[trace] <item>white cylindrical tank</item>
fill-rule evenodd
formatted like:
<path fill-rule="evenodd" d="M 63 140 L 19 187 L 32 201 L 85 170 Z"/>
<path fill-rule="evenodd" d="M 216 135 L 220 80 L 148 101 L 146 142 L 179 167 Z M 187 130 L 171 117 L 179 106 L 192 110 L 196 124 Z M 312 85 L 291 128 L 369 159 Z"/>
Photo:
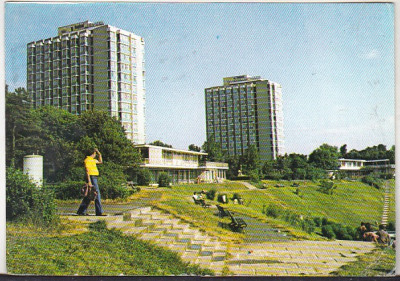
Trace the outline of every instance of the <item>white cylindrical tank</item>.
<path fill-rule="evenodd" d="M 31 181 L 35 183 L 38 187 L 41 187 L 43 183 L 43 156 L 39 155 L 26 155 L 28 156 L 24 156 L 23 163 L 23 173 L 26 174 L 30 177 Z"/>

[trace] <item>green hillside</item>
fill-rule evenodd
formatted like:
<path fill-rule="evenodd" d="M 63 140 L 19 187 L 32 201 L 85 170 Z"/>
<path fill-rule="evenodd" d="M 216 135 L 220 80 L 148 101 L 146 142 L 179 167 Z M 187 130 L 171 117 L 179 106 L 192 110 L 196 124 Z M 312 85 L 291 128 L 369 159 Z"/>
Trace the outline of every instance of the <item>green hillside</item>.
<path fill-rule="evenodd" d="M 336 188 L 331 196 L 321 192 L 319 184 L 311 181 L 297 182 L 300 187 L 292 187 L 293 182 L 285 181 L 263 181 L 264 189 L 249 189 L 237 182 L 228 182 L 220 184 L 181 185 L 163 189 L 157 189 L 152 192 L 162 192 L 163 196 L 155 205 L 191 222 L 195 225 L 215 234 L 219 234 L 233 239 L 243 237 L 241 234 L 232 234 L 216 226 L 222 220 L 215 216 L 215 209 L 203 208 L 194 204 L 191 196 L 196 191 L 216 189 L 217 195 L 224 193 L 230 198 L 237 192 L 244 200 L 244 205 L 235 205 L 232 200 L 222 206 L 241 214 L 267 221 L 276 226 L 282 227 L 293 232 L 293 227 L 279 217 L 271 218 L 262 213 L 263 209 L 273 204 L 281 212 L 288 210 L 301 216 L 313 218 L 315 217 L 326 218 L 331 221 L 353 228 L 359 226 L 362 221 L 373 224 L 380 223 L 383 207 L 383 191 L 370 186 L 358 181 L 335 181 Z M 394 218 L 394 205 L 392 201 L 389 220 Z M 214 200 L 206 200 L 213 205 L 219 204 L 216 196 Z M 389 185 L 394 193 L 394 181 L 387 181 Z M 301 231 L 295 230 L 301 236 L 308 236 Z"/>

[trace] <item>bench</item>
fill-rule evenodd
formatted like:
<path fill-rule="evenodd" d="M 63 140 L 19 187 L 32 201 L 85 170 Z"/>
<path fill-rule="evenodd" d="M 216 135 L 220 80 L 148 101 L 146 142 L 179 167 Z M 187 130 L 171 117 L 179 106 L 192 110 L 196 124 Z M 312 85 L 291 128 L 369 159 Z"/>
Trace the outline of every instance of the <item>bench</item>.
<path fill-rule="evenodd" d="M 218 216 L 221 218 L 225 217 L 230 216 L 229 211 L 224 208 L 221 206 L 220 205 L 216 205 L 218 210 Z"/>
<path fill-rule="evenodd" d="M 225 210 L 228 215 L 230 216 L 231 220 L 231 221 L 229 224 L 229 226 L 233 231 L 238 232 L 243 232 L 244 228 L 248 226 L 247 225 L 243 219 L 241 218 L 234 217 L 233 212 L 232 214 L 229 210 Z"/>
<path fill-rule="evenodd" d="M 209 207 L 212 205 L 205 203 L 204 199 L 200 199 L 198 200 L 194 198 L 193 199 L 195 204 L 198 205 L 199 205 L 205 208 L 208 207 Z"/>

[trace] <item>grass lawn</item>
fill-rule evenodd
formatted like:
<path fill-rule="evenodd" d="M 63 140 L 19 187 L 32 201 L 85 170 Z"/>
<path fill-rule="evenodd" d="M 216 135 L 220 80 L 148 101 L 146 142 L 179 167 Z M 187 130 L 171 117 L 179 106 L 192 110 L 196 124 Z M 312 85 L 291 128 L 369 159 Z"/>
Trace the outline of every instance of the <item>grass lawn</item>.
<path fill-rule="evenodd" d="M 222 205 L 233 211 L 268 222 L 277 227 L 284 228 L 297 238 L 310 239 L 315 239 L 316 235 L 310 235 L 291 226 L 286 222 L 278 218 L 274 219 L 261 213 L 264 207 L 273 204 L 282 209 L 288 209 L 300 215 L 315 217 L 325 217 L 332 221 L 352 227 L 358 227 L 361 221 L 369 222 L 373 224 L 380 223 L 383 207 L 383 191 L 357 181 L 334 181 L 337 187 L 332 196 L 318 191 L 320 184 L 309 181 L 298 181 L 300 193 L 295 195 L 296 187 L 292 187 L 290 181 L 263 181 L 267 185 L 266 189 L 249 190 L 239 182 L 228 182 L 221 184 L 198 184 L 179 185 L 168 188 L 156 189 L 152 192 L 163 192 L 160 200 L 155 201 L 154 205 L 190 222 L 211 234 L 227 239 L 235 240 L 243 238 L 242 234 L 233 233 L 216 226 L 222 220 L 215 216 L 216 209 L 203 208 L 194 204 L 192 198 L 193 192 L 197 191 L 215 189 L 218 193 L 227 193 L 229 200 L 235 193 L 239 193 L 244 199 L 245 205 L 236 205 L 231 202 Z M 394 203 L 392 199 L 390 207 L 390 217 L 394 217 Z M 219 204 L 216 200 L 217 196 L 214 201 L 205 200 L 213 205 Z M 390 186 L 394 191 L 394 181 L 389 181 Z M 284 187 L 274 187 L 278 184 Z"/>
<path fill-rule="evenodd" d="M 182 261 L 176 253 L 154 245 L 148 242 L 138 240 L 131 236 L 125 236 L 120 231 L 106 229 L 102 222 L 97 222 L 89 226 L 90 230 L 84 233 L 68 236 L 46 230 L 41 230 L 15 224 L 7 224 L 7 264 L 8 272 L 12 274 L 57 275 L 144 275 L 179 275 L 184 274 L 207 275 L 213 275 L 212 270 L 202 269 L 196 265 L 190 265 Z"/>
<path fill-rule="evenodd" d="M 310 215 L 314 217 L 325 217 L 333 221 L 346 225 L 354 227 L 359 226 L 360 222 L 363 221 L 374 223 L 375 221 L 380 222 L 382 216 L 383 204 L 383 190 L 379 190 L 360 182 L 342 181 L 334 181 L 337 187 L 331 196 L 318 191 L 319 187 L 318 183 L 308 182 L 300 182 L 300 196 L 295 194 L 296 187 L 291 187 L 289 182 L 282 183 L 286 186 L 278 188 L 274 187 L 270 187 L 263 191 L 270 202 L 263 200 L 263 204 L 271 203 L 286 207 L 303 215 Z M 394 187 L 394 181 L 389 182 Z"/>
<path fill-rule="evenodd" d="M 332 273 L 332 275 L 339 276 L 365 276 L 363 277 L 372 276 L 383 276 L 387 275 L 390 271 L 394 269 L 395 265 L 395 250 L 390 247 L 381 247 L 383 248 L 378 248 L 374 251 L 370 253 L 360 256 L 357 261 L 353 262 L 342 267 L 336 272 Z"/>

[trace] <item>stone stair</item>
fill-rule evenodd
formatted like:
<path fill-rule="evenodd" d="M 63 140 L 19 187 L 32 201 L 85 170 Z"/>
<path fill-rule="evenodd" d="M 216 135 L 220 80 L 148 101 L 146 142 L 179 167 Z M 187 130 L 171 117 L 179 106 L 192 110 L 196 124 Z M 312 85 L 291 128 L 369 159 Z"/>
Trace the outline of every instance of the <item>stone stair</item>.
<path fill-rule="evenodd" d="M 384 203 L 383 211 L 382 215 L 381 224 L 385 226 L 386 228 L 388 221 L 389 206 L 390 202 L 390 186 L 387 184 L 385 184 L 385 188 Z"/>
<path fill-rule="evenodd" d="M 101 219 L 106 221 L 109 228 L 116 228 L 128 235 L 134 235 L 139 239 L 150 241 L 159 246 L 167 248 L 179 254 L 183 261 L 197 264 L 202 267 L 213 269 L 218 276 L 225 266 L 235 275 L 291 276 L 296 275 L 327 275 L 348 262 L 355 261 L 357 256 L 373 250 L 376 245 L 372 243 L 353 241 L 296 241 L 274 242 L 231 244 L 222 241 L 218 238 L 205 233 L 185 222 L 161 211 L 146 207 L 140 207 L 134 210 L 130 210 L 122 215 L 114 215 L 105 217 L 87 216 L 68 216 L 68 219 L 86 222 L 94 222 Z"/>

